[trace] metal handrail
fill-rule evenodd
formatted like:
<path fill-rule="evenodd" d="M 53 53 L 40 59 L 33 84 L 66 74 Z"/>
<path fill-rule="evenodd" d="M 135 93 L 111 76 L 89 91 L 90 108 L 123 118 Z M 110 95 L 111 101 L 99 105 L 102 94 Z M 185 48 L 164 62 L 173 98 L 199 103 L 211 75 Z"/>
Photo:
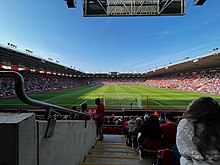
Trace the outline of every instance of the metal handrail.
<path fill-rule="evenodd" d="M 92 117 L 92 115 L 90 114 L 85 113 L 76 111 L 75 110 L 71 110 L 63 107 L 48 103 L 32 99 L 26 95 L 25 91 L 24 90 L 24 80 L 21 74 L 17 72 L 13 71 L 0 71 L 0 78 L 12 78 L 15 82 L 15 91 L 17 95 L 18 98 L 23 102 L 29 105 L 34 106 L 41 107 L 47 109 L 52 109 L 50 108 L 63 112 L 65 112 L 79 114 L 86 116 Z"/>

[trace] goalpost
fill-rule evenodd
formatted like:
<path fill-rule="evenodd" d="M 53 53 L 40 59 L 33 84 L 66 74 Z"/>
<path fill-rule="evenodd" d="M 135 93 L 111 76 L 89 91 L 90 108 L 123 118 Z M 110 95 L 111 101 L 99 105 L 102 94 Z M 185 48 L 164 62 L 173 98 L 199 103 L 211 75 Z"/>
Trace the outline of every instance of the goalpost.
<path fill-rule="evenodd" d="M 140 95 L 136 94 L 104 94 L 103 97 L 103 101 L 106 108 L 111 109 L 118 109 L 116 108 L 125 109 L 142 109 L 142 99 Z"/>

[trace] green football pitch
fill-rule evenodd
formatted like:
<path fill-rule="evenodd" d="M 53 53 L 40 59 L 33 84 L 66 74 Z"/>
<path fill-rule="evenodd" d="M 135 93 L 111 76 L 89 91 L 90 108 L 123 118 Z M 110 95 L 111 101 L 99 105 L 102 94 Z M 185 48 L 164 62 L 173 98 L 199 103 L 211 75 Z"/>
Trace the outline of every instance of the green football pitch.
<path fill-rule="evenodd" d="M 120 109 L 122 108 L 127 109 L 131 108 L 130 106 L 131 100 L 132 102 L 134 106 L 138 99 L 133 98 L 133 102 L 131 99 L 126 102 L 123 98 L 119 97 L 122 95 L 130 96 L 137 95 L 141 100 L 142 105 L 142 109 L 146 109 L 146 101 L 148 96 L 148 109 L 160 109 L 162 110 L 167 109 L 180 110 L 178 109 L 184 110 L 191 101 L 202 96 L 208 96 L 212 97 L 218 101 L 220 101 L 220 96 L 218 95 L 202 94 L 198 93 L 186 92 L 178 90 L 161 89 L 159 88 L 143 86 L 87 86 L 85 87 L 73 88 L 36 94 L 29 95 L 29 97 L 33 99 L 50 103 L 65 107 L 70 109 L 74 104 L 78 109 L 82 103 L 87 103 L 89 108 L 95 108 L 96 106 L 94 102 L 94 98 L 100 97 L 104 102 L 104 98 L 107 94 L 112 96 L 108 98 L 105 98 L 106 105 L 106 109 Z M 0 108 L 36 108 L 38 107 L 33 107 L 26 105 L 20 101 L 17 97 L 10 97 L 8 98 L 0 98 Z M 116 104 L 112 107 L 106 103 Z M 139 109 L 137 107 L 133 107 L 133 109 Z"/>

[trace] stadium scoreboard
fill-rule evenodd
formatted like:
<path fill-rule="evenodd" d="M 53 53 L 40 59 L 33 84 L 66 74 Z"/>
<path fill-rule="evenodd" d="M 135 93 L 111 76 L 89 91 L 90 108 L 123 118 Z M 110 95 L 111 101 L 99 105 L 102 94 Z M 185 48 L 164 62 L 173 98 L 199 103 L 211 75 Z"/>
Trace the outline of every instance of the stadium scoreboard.
<path fill-rule="evenodd" d="M 85 17 L 89 17 L 116 16 L 178 16 L 185 15 L 186 9 L 186 0 L 82 0 L 83 6 L 83 16 Z M 76 8 L 76 0 L 65 0 L 68 7 L 69 8 Z M 205 0 L 194 0 L 193 4 L 196 6 L 201 6 L 207 1 Z"/>
<path fill-rule="evenodd" d="M 185 13 L 185 0 L 83 0 L 83 8 L 84 16 L 154 16 L 173 15 L 184 15 Z"/>

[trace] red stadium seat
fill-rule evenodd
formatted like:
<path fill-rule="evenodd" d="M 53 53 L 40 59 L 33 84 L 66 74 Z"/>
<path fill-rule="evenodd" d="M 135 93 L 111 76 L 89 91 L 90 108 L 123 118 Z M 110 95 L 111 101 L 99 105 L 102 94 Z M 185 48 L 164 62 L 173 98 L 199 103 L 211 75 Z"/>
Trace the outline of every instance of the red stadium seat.
<path fill-rule="evenodd" d="M 151 155 L 153 154 L 156 158 L 156 155 L 159 149 L 161 149 L 161 141 L 159 140 L 153 140 L 145 139 L 144 143 L 142 144 L 144 145 L 140 145 L 139 150 L 140 148 L 140 155 L 142 158 L 145 153 L 147 154 L 151 154 Z"/>
<path fill-rule="evenodd" d="M 145 139 L 143 146 L 143 148 L 144 150 L 153 151 L 157 152 L 161 147 L 161 141 L 159 140 L 151 140 Z"/>
<path fill-rule="evenodd" d="M 172 150 L 168 149 L 161 149 L 163 150 L 158 150 L 157 161 L 157 165 L 172 165 Z"/>

